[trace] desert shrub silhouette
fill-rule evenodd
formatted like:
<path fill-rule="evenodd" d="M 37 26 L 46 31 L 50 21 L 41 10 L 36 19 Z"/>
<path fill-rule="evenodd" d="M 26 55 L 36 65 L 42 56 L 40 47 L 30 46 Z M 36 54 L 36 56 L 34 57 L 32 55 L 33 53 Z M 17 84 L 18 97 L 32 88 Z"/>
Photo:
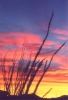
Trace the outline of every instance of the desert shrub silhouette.
<path fill-rule="evenodd" d="M 41 76 L 40 77 L 39 81 L 37 83 L 33 92 L 35 94 L 36 94 L 36 90 L 37 91 L 41 81 L 42 81 L 43 78 L 45 74 L 50 66 L 53 59 L 53 58 L 60 49 L 64 46 L 66 42 L 64 43 L 55 51 L 50 60 L 48 64 L 48 62 L 44 57 L 40 62 L 40 60 L 38 61 L 37 59 L 42 49 L 44 44 L 46 41 L 49 34 L 51 24 L 53 17 L 53 11 L 49 22 L 48 25 L 48 27 L 46 35 L 42 42 L 42 44 L 41 44 L 39 49 L 36 54 L 33 61 L 31 60 L 31 56 L 30 54 L 30 58 L 27 63 L 24 69 L 23 70 L 24 63 L 25 65 L 24 55 L 22 52 L 21 57 L 19 61 L 17 63 L 16 58 L 16 51 L 13 58 L 11 69 L 10 67 L 7 73 L 5 65 L 6 61 L 6 57 L 7 53 L 6 54 L 2 60 L 2 65 L 1 63 L 3 78 L 5 90 L 11 94 L 12 94 L 11 89 L 12 91 L 12 86 L 14 78 L 14 73 L 16 73 L 14 84 L 13 95 L 17 95 L 19 96 L 23 94 L 28 94 L 29 91 L 32 83 L 33 82 L 35 77 L 36 77 L 37 73 L 42 66 L 43 63 L 45 63 L 44 65 L 44 69 Z M 48 91 L 46 94 L 49 93 Z"/>

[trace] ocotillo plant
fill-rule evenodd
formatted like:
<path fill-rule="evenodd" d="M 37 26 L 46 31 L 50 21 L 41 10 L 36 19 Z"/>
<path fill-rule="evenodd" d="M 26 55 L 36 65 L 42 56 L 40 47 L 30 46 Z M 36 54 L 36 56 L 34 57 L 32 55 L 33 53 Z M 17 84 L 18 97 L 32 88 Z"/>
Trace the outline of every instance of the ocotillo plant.
<path fill-rule="evenodd" d="M 14 88 L 13 95 L 17 95 L 28 94 L 32 83 L 33 82 L 35 77 L 36 77 L 37 73 L 38 72 L 41 67 L 42 69 L 42 65 L 44 65 L 44 71 L 43 71 L 41 76 L 40 77 L 39 81 L 37 83 L 33 92 L 33 93 L 37 93 L 35 92 L 37 91 L 41 81 L 42 81 L 43 78 L 45 74 L 50 66 L 53 59 L 53 58 L 58 51 L 64 46 L 66 42 L 61 45 L 54 53 L 51 58 L 48 64 L 47 65 L 47 60 L 48 59 L 44 58 L 40 61 L 41 60 L 37 60 L 38 56 L 39 56 L 42 49 L 44 45 L 44 44 L 46 41 L 49 34 L 51 24 L 53 17 L 53 11 L 52 14 L 48 24 L 48 28 L 46 34 L 46 35 L 41 44 L 39 49 L 36 54 L 33 61 L 31 58 L 31 54 L 30 57 L 27 63 L 25 63 L 26 61 L 24 58 L 25 53 L 23 52 L 22 53 L 20 58 L 21 59 L 17 61 L 16 58 L 16 52 L 15 52 L 12 62 L 12 66 L 11 66 L 12 68 L 8 70 L 9 72 L 7 73 L 5 66 L 6 58 L 5 56 L 2 62 L 2 67 L 3 77 L 4 85 L 6 89 L 6 91 L 7 91 L 11 94 L 12 83 L 14 86 L 13 86 Z M 9 75 L 7 78 L 7 74 Z M 26 49 L 22 50 L 24 51 Z M 14 76 L 15 73 L 15 78 Z M 14 85 L 13 83 L 14 80 Z M 48 91 L 47 93 L 49 93 Z"/>
<path fill-rule="evenodd" d="M 21 90 L 20 93 L 21 95 L 23 90 L 24 90 L 25 86 L 26 83 L 29 77 L 31 76 L 31 77 L 28 83 L 27 88 L 25 93 L 27 94 L 31 85 L 32 82 L 34 78 L 33 76 L 33 79 L 31 75 L 30 75 L 35 66 L 35 64 L 36 60 L 40 53 L 45 42 L 49 34 L 49 31 L 51 23 L 53 16 L 53 11 L 48 25 L 48 27 L 47 32 L 45 37 L 43 41 L 42 40 L 42 44 L 41 44 L 39 49 L 35 56 L 34 60 L 33 61 L 29 72 L 26 78 L 24 85 L 23 85 Z"/>

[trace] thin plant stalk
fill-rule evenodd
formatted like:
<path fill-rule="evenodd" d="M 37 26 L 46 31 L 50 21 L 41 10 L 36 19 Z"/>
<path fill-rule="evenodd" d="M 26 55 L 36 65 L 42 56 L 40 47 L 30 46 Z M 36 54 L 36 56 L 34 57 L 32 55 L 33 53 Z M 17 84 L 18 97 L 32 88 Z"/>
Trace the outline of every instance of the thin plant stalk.
<path fill-rule="evenodd" d="M 33 68 L 34 67 L 36 67 L 34 65 L 36 61 L 36 60 L 40 53 L 45 42 L 49 34 L 50 26 L 52 21 L 53 15 L 53 11 L 50 19 L 50 20 L 48 24 L 48 27 L 46 35 L 38 51 L 36 54 L 36 55 L 31 66 L 31 68 L 27 76 L 23 86 L 20 92 L 20 96 L 21 95 L 23 90 L 25 87 L 27 81 L 30 75 Z M 27 88 L 27 94 L 29 90 L 29 89 L 31 85 L 30 82 L 31 84 L 31 80 L 30 78 Z"/>

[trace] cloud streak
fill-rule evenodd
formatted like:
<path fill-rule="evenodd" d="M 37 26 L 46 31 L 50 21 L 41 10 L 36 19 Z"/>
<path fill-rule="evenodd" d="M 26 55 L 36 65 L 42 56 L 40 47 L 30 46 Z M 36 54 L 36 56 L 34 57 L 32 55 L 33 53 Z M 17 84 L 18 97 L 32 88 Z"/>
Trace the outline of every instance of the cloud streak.
<path fill-rule="evenodd" d="M 68 30 L 64 30 L 57 28 L 58 29 L 53 29 L 50 31 L 56 34 L 64 35 L 68 36 Z"/>
<path fill-rule="evenodd" d="M 35 55 L 42 42 L 42 40 L 40 36 L 32 33 L 17 32 L 6 32 L 2 33 L 4 32 L 0 33 L 0 41 L 1 39 L 0 44 L 0 49 L 1 47 L 0 53 L 4 55 L 9 49 L 11 52 L 10 54 L 9 52 L 9 58 L 12 58 L 14 54 L 14 53 L 16 49 L 18 54 L 19 52 L 19 56 L 22 52 L 22 48 L 25 43 L 25 45 L 26 59 L 28 54 L 29 55 L 31 52 L 32 50 L 32 57 L 33 59 Z M 39 56 L 39 59 L 47 58 L 49 60 L 54 52 L 55 52 L 58 47 L 57 46 L 57 42 L 51 41 L 52 40 L 47 40 L 44 45 L 42 50 Z M 66 67 L 67 61 L 67 56 L 65 55 L 66 56 L 60 55 L 59 54 L 54 57 L 54 61 L 52 62 L 55 62 L 60 65 L 61 65 L 61 68 L 68 68 Z M 60 45 L 59 42 L 58 45 Z M 55 66 L 54 63 L 53 66 Z"/>

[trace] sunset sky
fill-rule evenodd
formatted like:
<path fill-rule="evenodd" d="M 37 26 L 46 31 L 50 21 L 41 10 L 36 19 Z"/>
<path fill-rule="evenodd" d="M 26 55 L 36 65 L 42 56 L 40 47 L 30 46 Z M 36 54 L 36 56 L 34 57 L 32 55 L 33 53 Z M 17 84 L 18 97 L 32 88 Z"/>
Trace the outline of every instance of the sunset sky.
<path fill-rule="evenodd" d="M 35 55 L 43 39 L 46 34 L 49 20 L 53 10 L 54 12 L 54 16 L 51 24 L 50 33 L 46 42 L 43 48 L 39 57 L 40 61 L 41 60 L 44 58 L 50 59 L 49 58 L 54 52 L 66 41 L 68 40 L 68 0 L 0 0 L 0 58 L 8 51 L 7 59 L 9 59 L 9 63 L 13 57 L 15 50 L 17 50 L 18 54 L 21 54 L 21 50 L 23 46 L 23 45 L 25 41 L 26 46 L 25 51 L 25 58 L 29 59 L 29 56 L 32 51 L 32 60 Z M 49 69 L 40 85 L 39 89 L 37 92 L 37 93 L 39 96 L 43 96 L 51 87 L 52 89 L 48 95 L 45 97 L 56 97 L 62 95 L 67 95 L 68 93 L 68 42 L 66 42 L 66 43 L 62 49 L 56 54 Z M 32 89 L 31 87 L 31 92 L 34 87 L 37 80 L 40 74 L 40 72 L 35 82 L 34 83 Z M 1 59 L 0 61 L 1 63 Z M 8 63 L 8 60 L 7 61 Z"/>

